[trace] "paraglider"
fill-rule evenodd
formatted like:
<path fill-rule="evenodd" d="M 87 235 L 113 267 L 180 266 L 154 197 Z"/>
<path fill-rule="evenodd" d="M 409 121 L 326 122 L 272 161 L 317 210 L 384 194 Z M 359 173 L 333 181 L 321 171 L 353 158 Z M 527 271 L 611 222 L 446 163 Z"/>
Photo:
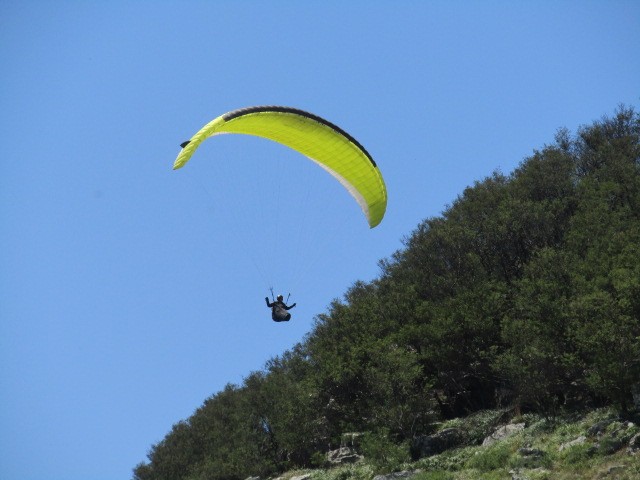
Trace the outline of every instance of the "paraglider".
<path fill-rule="evenodd" d="M 276 322 L 288 321 L 291 319 L 291 315 L 288 311 L 297 305 L 294 302 L 291 306 L 287 306 L 285 301 L 283 295 L 278 295 L 276 301 L 270 303 L 268 297 L 265 297 L 265 301 L 268 307 L 272 309 L 272 320 Z"/>
<path fill-rule="evenodd" d="M 377 165 L 371 156 L 357 140 L 336 125 L 314 114 L 290 107 L 274 106 L 256 106 L 236 110 L 226 113 L 214 119 L 203 127 L 188 140 L 181 144 L 182 149 L 174 162 L 173 169 L 180 169 L 189 161 L 203 141 L 212 136 L 227 133 L 251 135 L 268 139 L 288 147 L 309 158 L 335 178 L 351 195 L 357 202 L 365 216 L 370 228 L 376 227 L 382 220 L 385 214 L 387 203 L 387 195 L 385 183 Z M 276 301 L 270 302 L 268 297 L 265 298 L 268 307 L 272 309 L 272 319 L 277 322 L 289 321 L 292 315 L 286 312 L 297 304 L 288 306 L 279 295 Z"/>
<path fill-rule="evenodd" d="M 387 200 L 386 187 L 382 176 L 375 162 L 368 152 L 353 137 L 337 126 L 313 114 L 295 108 L 272 106 L 258 106 L 231 111 L 214 119 L 203 127 L 189 140 L 181 144 L 182 149 L 174 163 L 173 169 L 179 169 L 186 164 L 203 141 L 212 136 L 225 133 L 245 134 L 266 138 L 291 148 L 308 157 L 339 181 L 355 199 L 361 208 L 371 229 L 381 222 L 386 210 Z"/>

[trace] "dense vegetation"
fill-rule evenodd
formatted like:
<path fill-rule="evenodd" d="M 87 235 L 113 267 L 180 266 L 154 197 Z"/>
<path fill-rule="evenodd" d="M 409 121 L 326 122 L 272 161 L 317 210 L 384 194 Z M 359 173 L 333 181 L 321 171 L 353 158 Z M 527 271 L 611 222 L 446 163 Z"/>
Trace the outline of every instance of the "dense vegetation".
<path fill-rule="evenodd" d="M 498 172 L 466 189 L 439 217 L 426 219 L 405 239 L 404 248 L 380 263 L 381 273 L 375 281 L 354 283 L 341 301 L 332 302 L 326 314 L 318 315 L 310 334 L 292 349 L 269 361 L 263 370 L 251 373 L 240 386 L 230 385 L 210 398 L 187 420 L 180 422 L 149 452 L 149 462 L 136 467 L 134 474 L 137 480 L 242 479 L 254 474 L 263 477 L 290 469 L 318 466 L 329 449 L 335 448 L 343 431 L 370 432 L 396 445 L 433 430 L 434 422 L 464 416 L 481 410 L 508 407 L 549 417 L 565 412 L 611 405 L 623 412 L 633 407 L 632 390 L 640 379 L 640 114 L 621 106 L 614 115 L 580 129 L 575 135 L 560 129 L 553 143 L 532 154 L 510 176 Z"/>

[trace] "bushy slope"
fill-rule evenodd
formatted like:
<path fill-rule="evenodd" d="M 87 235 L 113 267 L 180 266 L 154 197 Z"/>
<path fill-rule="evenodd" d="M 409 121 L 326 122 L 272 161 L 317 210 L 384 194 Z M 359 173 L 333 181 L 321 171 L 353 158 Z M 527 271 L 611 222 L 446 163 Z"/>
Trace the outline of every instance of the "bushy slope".
<path fill-rule="evenodd" d="M 563 415 L 551 419 L 534 413 L 513 417 L 505 416 L 505 410 L 489 410 L 444 422 L 440 427 L 440 431 L 453 428 L 462 432 L 468 443 L 413 462 L 407 461 L 397 454 L 381 461 L 381 456 L 366 457 L 359 463 L 324 469 L 288 472 L 281 476 L 281 480 L 299 479 L 319 480 L 377 480 L 496 480 L 500 479 L 521 480 L 562 480 L 590 478 L 613 478 L 619 480 L 634 480 L 640 477 L 640 425 L 620 418 L 615 410 L 604 408 L 587 413 Z M 485 435 L 495 429 L 496 421 L 508 421 L 524 427 L 515 433 L 490 445 L 481 445 L 471 440 L 478 434 Z"/>
<path fill-rule="evenodd" d="M 268 476 L 290 469 L 319 466 L 328 450 L 336 447 L 343 431 L 371 432 L 398 446 L 435 429 L 435 422 L 501 406 L 551 416 L 563 412 L 609 405 L 623 412 L 633 408 L 633 389 L 640 378 L 640 116 L 631 109 L 620 108 L 615 115 L 580 129 L 574 137 L 561 129 L 553 143 L 536 152 L 509 175 L 496 173 L 466 189 L 440 217 L 426 219 L 406 238 L 403 249 L 381 262 L 381 276 L 370 283 L 358 282 L 324 314 L 318 315 L 313 329 L 302 342 L 247 377 L 241 386 L 232 385 L 208 399 L 190 418 L 175 425 L 166 438 L 151 449 L 148 462 L 135 468 L 137 480 L 243 479 L 251 475 Z"/>

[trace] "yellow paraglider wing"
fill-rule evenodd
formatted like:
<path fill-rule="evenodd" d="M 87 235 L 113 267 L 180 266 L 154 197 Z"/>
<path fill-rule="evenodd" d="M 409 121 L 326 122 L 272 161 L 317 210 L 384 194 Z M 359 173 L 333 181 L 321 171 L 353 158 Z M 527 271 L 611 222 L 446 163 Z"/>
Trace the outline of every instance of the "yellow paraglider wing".
<path fill-rule="evenodd" d="M 375 162 L 366 150 L 351 136 L 335 125 L 313 114 L 288 107 L 262 106 L 236 110 L 218 117 L 207 124 L 188 141 L 181 144 L 183 148 L 174 163 L 174 170 L 183 167 L 204 140 L 214 135 L 225 133 L 247 134 L 269 139 L 294 149 L 314 161 L 339 181 L 356 200 L 362 209 L 371 228 L 380 223 L 386 211 L 387 195 L 383 178 Z"/>

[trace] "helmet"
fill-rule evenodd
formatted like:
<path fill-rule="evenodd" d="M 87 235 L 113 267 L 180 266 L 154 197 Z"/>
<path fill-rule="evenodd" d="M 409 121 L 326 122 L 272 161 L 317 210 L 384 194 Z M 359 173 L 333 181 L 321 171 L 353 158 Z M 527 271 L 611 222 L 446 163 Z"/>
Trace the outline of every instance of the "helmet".
<path fill-rule="evenodd" d="M 278 295 L 277 298 L 278 301 L 284 300 L 282 299 L 284 298 L 283 295 Z"/>

